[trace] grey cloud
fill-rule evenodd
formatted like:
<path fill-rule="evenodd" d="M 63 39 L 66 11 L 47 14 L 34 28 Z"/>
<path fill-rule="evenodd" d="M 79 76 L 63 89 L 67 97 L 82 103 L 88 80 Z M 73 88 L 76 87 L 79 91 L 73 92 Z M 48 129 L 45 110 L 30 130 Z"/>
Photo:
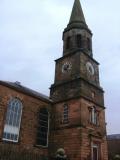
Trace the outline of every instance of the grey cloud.
<path fill-rule="evenodd" d="M 0 79 L 14 81 L 21 81 L 25 85 L 32 88 L 37 90 L 45 94 L 49 94 L 49 88 L 54 79 L 54 71 L 55 67 L 54 63 L 54 59 L 59 58 L 62 54 L 62 32 L 68 23 L 72 5 L 74 0 L 66 0 L 62 1 L 58 0 L 16 0 L 2 0 L 0 3 L 0 23 L 1 21 L 0 30 L 0 75 L 1 75 Z M 120 57 L 120 41 L 119 37 L 120 33 L 120 21 L 118 17 L 120 16 L 120 12 L 119 8 L 120 4 L 119 0 L 113 1 L 105 0 L 98 1 L 94 0 L 90 1 L 85 0 L 81 0 L 86 19 L 88 25 L 91 29 L 93 33 L 93 46 L 94 56 L 100 63 L 100 72 L 101 86 L 106 90 L 105 97 L 105 103 L 107 108 L 106 112 L 107 116 L 108 128 L 108 133 L 120 133 L 119 123 L 120 119 L 118 115 L 119 115 L 120 111 L 119 104 L 120 104 L 119 100 L 120 94 L 119 90 L 120 82 L 120 73 L 119 75 L 120 67 L 119 61 Z"/>

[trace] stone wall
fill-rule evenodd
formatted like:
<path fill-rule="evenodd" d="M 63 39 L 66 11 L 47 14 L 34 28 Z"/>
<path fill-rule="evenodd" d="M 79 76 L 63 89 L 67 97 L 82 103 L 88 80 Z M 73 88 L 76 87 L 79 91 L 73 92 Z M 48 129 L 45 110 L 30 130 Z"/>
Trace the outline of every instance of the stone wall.
<path fill-rule="evenodd" d="M 37 115 L 41 107 L 47 107 L 49 110 L 49 104 L 38 99 L 24 94 L 9 88 L 4 86 L 0 85 L 0 143 L 5 143 L 6 145 L 6 142 L 4 142 L 3 142 L 2 138 L 4 126 L 6 114 L 8 102 L 10 99 L 11 98 L 16 98 L 20 99 L 23 105 L 22 117 L 21 122 L 19 139 L 18 143 L 14 143 L 15 146 L 18 147 L 25 148 L 29 150 L 34 149 L 34 151 L 37 151 L 42 154 L 47 155 L 48 153 L 48 152 L 47 148 L 44 148 L 36 146 L 36 142 L 37 128 L 38 122 Z M 9 142 L 7 142 L 9 144 L 11 143 Z"/>

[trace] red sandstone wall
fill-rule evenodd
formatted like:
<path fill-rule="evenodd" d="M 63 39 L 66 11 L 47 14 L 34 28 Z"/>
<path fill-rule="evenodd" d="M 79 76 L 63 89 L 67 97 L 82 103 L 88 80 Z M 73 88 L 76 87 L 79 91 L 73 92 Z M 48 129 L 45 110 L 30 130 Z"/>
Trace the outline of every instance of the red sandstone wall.
<path fill-rule="evenodd" d="M 50 139 L 52 148 L 51 153 L 55 153 L 58 148 L 64 148 L 70 160 L 91 160 L 91 155 L 92 153 L 91 146 L 93 142 L 100 144 L 100 159 L 98 160 L 107 160 L 107 148 L 106 135 L 105 116 L 104 109 L 100 108 L 102 107 L 97 106 L 99 112 L 99 125 L 97 126 L 94 125 L 89 122 L 89 111 L 88 107 L 94 105 L 94 104 L 81 98 L 81 99 L 70 100 L 63 103 L 59 103 L 54 105 L 53 112 L 55 116 L 53 130 L 51 133 L 51 137 Z M 69 107 L 69 123 L 67 124 L 62 123 L 63 111 L 63 105 L 67 103 Z"/>
<path fill-rule="evenodd" d="M 29 149 L 33 149 L 34 147 L 34 151 L 39 151 L 40 155 L 41 154 L 47 155 L 48 153 L 48 152 L 47 148 L 38 147 L 35 147 L 36 141 L 37 124 L 38 122 L 37 118 L 37 114 L 40 108 L 43 107 L 48 107 L 49 105 L 47 103 L 32 97 L 26 95 L 9 88 L 4 86 L 0 85 L 0 142 L 3 143 L 4 143 L 2 140 L 3 129 L 4 127 L 4 122 L 6 114 L 7 106 L 8 102 L 11 97 L 16 97 L 20 99 L 22 101 L 23 107 L 22 117 L 20 131 L 19 142 L 15 144 L 17 148 L 17 146 L 23 148 Z"/>

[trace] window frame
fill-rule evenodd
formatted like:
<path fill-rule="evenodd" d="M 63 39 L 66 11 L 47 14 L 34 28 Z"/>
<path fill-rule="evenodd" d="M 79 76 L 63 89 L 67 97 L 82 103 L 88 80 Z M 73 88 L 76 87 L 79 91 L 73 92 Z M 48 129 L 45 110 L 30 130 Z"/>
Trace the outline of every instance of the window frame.
<path fill-rule="evenodd" d="M 64 124 L 68 124 L 69 122 L 69 108 L 68 104 L 64 104 L 63 109 L 63 122 Z"/>
<path fill-rule="evenodd" d="M 4 127 L 3 128 L 3 133 L 2 140 L 8 142 L 18 143 L 19 139 L 20 131 L 21 121 L 22 119 L 23 105 L 21 100 L 15 97 L 16 98 L 11 98 L 8 103 L 7 105 L 7 109 L 5 117 Z M 20 115 L 19 115 L 15 112 L 14 114 L 13 110 L 15 106 L 15 101 L 19 104 L 20 110 Z M 17 137 L 15 141 L 15 139 L 11 139 L 11 137 L 9 138 L 5 138 L 4 135 L 6 131 L 6 134 L 10 134 L 11 134 L 11 136 L 16 134 Z M 19 116 L 19 121 L 20 122 L 15 122 L 19 124 L 17 125 L 16 123 L 16 127 L 13 123 L 15 119 L 18 120 L 15 115 L 16 114 L 17 114 L 17 116 Z M 10 123 L 11 113 L 12 115 L 12 125 L 8 124 Z M 14 132 L 10 132 L 9 130 L 11 130 Z M 18 133 L 15 133 L 15 129 L 16 131 Z M 7 120 L 8 118 L 9 120 L 9 121 Z M 7 129 L 8 131 L 8 133 L 7 133 Z M 18 112 L 18 108 L 17 111 Z"/>
<path fill-rule="evenodd" d="M 93 152 L 94 148 L 97 149 L 97 160 L 99 160 L 101 156 L 101 150 L 100 143 L 96 142 L 92 142 L 92 148 L 91 146 L 92 155 L 91 156 L 92 160 L 93 160 L 94 156 L 94 152 L 93 154 L 94 150 Z"/>
<path fill-rule="evenodd" d="M 47 108 L 40 108 L 39 112 L 38 112 L 38 127 L 37 127 L 36 145 L 37 147 L 47 148 L 49 143 L 49 126 L 50 125 L 49 122 L 50 120 L 49 120 L 49 112 Z M 40 117 L 39 117 L 41 113 L 40 113 L 40 110 L 42 110 L 42 109 L 46 109 L 48 115 L 47 117 L 48 117 L 48 120 L 47 120 L 47 138 L 46 141 L 47 142 L 46 145 L 38 144 L 38 139 L 40 138 L 40 131 L 39 131 L 40 129 L 38 130 L 38 128 L 40 128 L 42 126 L 40 125 Z M 39 134 L 39 137 L 38 137 L 38 134 Z M 38 132 L 39 132 L 39 133 Z"/>
<path fill-rule="evenodd" d="M 89 120 L 91 124 L 98 126 L 99 124 L 99 112 L 97 111 L 95 106 L 91 107 L 89 109 Z"/>

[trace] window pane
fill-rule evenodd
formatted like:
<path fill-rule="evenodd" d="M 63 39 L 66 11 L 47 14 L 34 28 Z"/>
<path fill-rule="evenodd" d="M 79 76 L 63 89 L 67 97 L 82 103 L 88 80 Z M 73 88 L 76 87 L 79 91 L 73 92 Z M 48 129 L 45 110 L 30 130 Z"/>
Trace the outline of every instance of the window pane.
<path fill-rule="evenodd" d="M 43 108 L 42 108 L 39 113 L 38 119 L 38 123 L 37 136 L 37 143 L 36 141 L 37 145 L 47 146 L 48 140 L 48 113 L 47 109 Z"/>
<path fill-rule="evenodd" d="M 97 112 L 95 107 L 93 107 L 90 111 L 90 122 L 96 125 L 98 125 L 99 121 L 98 123 L 98 112 Z"/>
<path fill-rule="evenodd" d="M 14 117 L 12 109 L 10 113 L 9 111 L 9 115 L 6 115 L 9 117 L 9 121 L 8 124 L 11 125 L 12 125 L 13 121 L 13 115 Z"/>
<path fill-rule="evenodd" d="M 65 104 L 63 110 L 63 123 L 68 123 L 69 119 L 68 116 L 69 114 L 68 105 Z"/>

